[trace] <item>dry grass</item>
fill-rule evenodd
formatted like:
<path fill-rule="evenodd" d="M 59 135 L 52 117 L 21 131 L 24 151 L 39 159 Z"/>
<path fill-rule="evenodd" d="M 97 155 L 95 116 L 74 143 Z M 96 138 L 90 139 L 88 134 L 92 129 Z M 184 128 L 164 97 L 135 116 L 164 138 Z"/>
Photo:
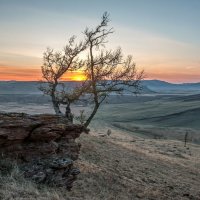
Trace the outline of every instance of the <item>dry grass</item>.
<path fill-rule="evenodd" d="M 183 148 L 183 142 L 158 140 L 141 140 L 127 135 L 122 137 L 118 137 L 118 134 L 112 134 L 111 137 L 102 138 L 94 135 L 84 136 L 81 137 L 82 148 L 81 157 L 78 163 L 82 171 L 78 181 L 76 182 L 73 195 L 81 199 L 116 199 L 176 199 L 200 199 L 200 184 L 199 180 L 200 176 L 200 146 L 190 144 L 190 149 Z M 84 187 L 80 182 L 85 183 Z"/>
<path fill-rule="evenodd" d="M 2 160 L 1 158 L 0 168 L 1 166 L 0 181 L 0 199 L 3 200 L 64 200 L 65 198 L 61 195 L 59 193 L 56 189 L 47 187 L 48 186 L 39 186 L 32 182 L 28 180 L 24 179 L 22 172 L 19 169 L 16 164 L 8 160 Z"/>
<path fill-rule="evenodd" d="M 80 158 L 75 164 L 81 169 L 81 173 L 75 183 L 72 191 L 68 193 L 65 189 L 51 188 L 47 186 L 39 186 L 23 178 L 23 176 L 14 164 L 8 173 L 1 174 L 0 191 L 0 199 L 5 200 L 23 200 L 27 199 L 48 200 L 121 200 L 148 199 L 173 199 L 177 200 L 184 199 L 192 199 L 196 200 L 200 199 L 200 146 L 189 144 L 189 149 L 183 147 L 183 142 L 163 140 L 143 140 L 127 135 L 116 132 L 111 134 L 111 136 L 101 137 L 96 134 L 82 135 L 79 141 L 82 145 Z"/>

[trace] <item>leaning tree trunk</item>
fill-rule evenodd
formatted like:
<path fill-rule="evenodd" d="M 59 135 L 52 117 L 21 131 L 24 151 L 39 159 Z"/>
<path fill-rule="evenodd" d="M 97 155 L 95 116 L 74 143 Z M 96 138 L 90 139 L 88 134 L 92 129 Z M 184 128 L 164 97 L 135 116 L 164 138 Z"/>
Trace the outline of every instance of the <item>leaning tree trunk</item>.
<path fill-rule="evenodd" d="M 87 128 L 91 121 L 95 115 L 99 107 L 99 105 L 95 105 L 95 106 L 92 113 L 91 114 L 87 120 L 84 124 L 85 127 Z"/>
<path fill-rule="evenodd" d="M 70 105 L 71 104 L 67 104 L 65 113 L 65 117 L 72 123 L 73 123 L 73 116 L 71 112 Z"/>
<path fill-rule="evenodd" d="M 62 113 L 60 110 L 59 104 L 58 101 L 57 102 L 54 96 L 52 96 L 52 101 L 54 110 L 56 114 L 57 115 L 61 115 Z"/>

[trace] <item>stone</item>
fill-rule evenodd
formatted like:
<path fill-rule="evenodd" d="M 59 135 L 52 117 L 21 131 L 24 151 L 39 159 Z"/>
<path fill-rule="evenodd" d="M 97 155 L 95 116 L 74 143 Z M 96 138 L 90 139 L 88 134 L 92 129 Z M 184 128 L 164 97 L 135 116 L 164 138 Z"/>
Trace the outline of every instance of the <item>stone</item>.
<path fill-rule="evenodd" d="M 110 129 L 107 130 L 107 135 L 110 136 L 111 134 L 112 133 Z"/>
<path fill-rule="evenodd" d="M 62 158 L 64 159 L 57 159 L 52 162 L 51 167 L 57 169 L 67 168 L 68 167 L 72 165 L 73 163 L 74 162 L 70 159 L 66 159 Z"/>
<path fill-rule="evenodd" d="M 77 168 L 73 168 L 75 169 L 72 169 L 71 174 L 74 175 L 78 175 L 80 172 L 81 171 Z"/>
<path fill-rule="evenodd" d="M 98 133 L 99 136 L 102 137 L 106 137 L 106 134 L 102 133 Z"/>
<path fill-rule="evenodd" d="M 47 114 L 41 115 L 31 115 L 20 113 L 0 113 L 0 154 L 15 160 L 18 162 L 20 168 L 24 173 L 25 177 L 33 180 L 38 183 L 46 183 L 50 185 L 63 186 L 70 190 L 72 187 L 74 181 L 76 180 L 76 176 L 80 173 L 79 169 L 75 168 L 73 161 L 77 159 L 79 155 L 81 145 L 75 141 L 80 135 L 80 134 L 84 132 L 88 133 L 88 129 L 85 129 L 84 126 L 70 123 L 65 117 Z"/>
<path fill-rule="evenodd" d="M 38 173 L 32 176 L 32 180 L 33 180 L 38 183 L 40 183 L 44 182 L 45 178 L 46 178 L 46 174 L 43 172 L 38 172 Z"/>

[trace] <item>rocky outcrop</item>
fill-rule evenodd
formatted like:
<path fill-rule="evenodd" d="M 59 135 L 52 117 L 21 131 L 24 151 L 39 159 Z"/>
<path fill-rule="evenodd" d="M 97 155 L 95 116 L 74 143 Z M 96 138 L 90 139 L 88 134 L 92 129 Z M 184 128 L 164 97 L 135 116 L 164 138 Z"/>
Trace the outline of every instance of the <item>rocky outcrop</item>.
<path fill-rule="evenodd" d="M 0 113 L 0 154 L 7 157 L 17 160 L 26 177 L 28 177 L 40 183 L 47 183 L 51 185 L 65 186 L 70 189 L 74 180 L 79 172 L 79 170 L 73 166 L 73 161 L 77 159 L 80 151 L 80 144 L 75 142 L 75 139 L 79 137 L 82 132 L 87 132 L 83 126 L 69 123 L 66 119 L 60 116 L 52 115 L 31 115 L 16 113 Z"/>

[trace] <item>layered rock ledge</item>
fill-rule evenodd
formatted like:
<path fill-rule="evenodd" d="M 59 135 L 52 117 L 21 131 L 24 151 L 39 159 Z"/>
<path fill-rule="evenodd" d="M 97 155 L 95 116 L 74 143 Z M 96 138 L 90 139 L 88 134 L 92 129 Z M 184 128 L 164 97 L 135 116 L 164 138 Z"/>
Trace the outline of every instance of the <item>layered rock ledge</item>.
<path fill-rule="evenodd" d="M 42 183 L 47 183 L 51 185 L 64 186 L 69 189 L 72 187 L 72 183 L 76 178 L 77 174 L 79 174 L 79 170 L 73 166 L 73 161 L 77 159 L 78 157 L 81 145 L 74 140 L 79 137 L 82 132 L 87 132 L 83 126 L 69 123 L 66 119 L 60 116 L 46 114 L 42 115 L 30 115 L 22 113 L 0 113 L 0 154 L 4 157 L 8 157 L 17 161 L 20 167 L 24 172 L 25 176 L 32 179 L 37 182 Z"/>

